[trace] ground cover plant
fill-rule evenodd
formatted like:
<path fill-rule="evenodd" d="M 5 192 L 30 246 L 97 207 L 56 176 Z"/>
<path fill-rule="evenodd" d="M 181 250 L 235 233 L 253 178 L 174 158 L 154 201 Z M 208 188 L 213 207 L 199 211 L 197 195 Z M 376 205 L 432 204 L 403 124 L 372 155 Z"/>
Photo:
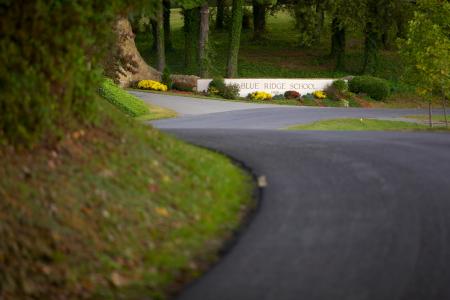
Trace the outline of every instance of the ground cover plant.
<path fill-rule="evenodd" d="M 136 118 L 140 120 L 152 120 L 164 118 L 175 117 L 176 113 L 168 109 L 163 108 L 151 105 L 146 103 L 142 100 L 115 85 L 113 81 L 109 79 L 105 79 L 102 83 L 99 89 L 99 94 L 104 98 L 126 114 L 132 117 Z"/>
<path fill-rule="evenodd" d="M 122 114 L 111 103 L 98 99 L 99 115 L 97 124 L 68 131 L 58 143 L 47 147 L 38 147 L 30 151 L 16 151 L 10 147 L 0 147 L 0 209 L 0 234 L 2 242 L 0 246 L 0 299 L 141 299 L 145 296 L 154 299 L 163 299 L 183 282 L 200 274 L 208 264 L 215 260 L 221 244 L 238 225 L 251 199 L 251 178 L 224 157 L 186 144 L 139 123 Z"/>
<path fill-rule="evenodd" d="M 441 130 L 446 130 L 443 128 L 438 128 L 434 129 L 430 128 L 426 125 L 413 122 L 396 121 L 390 120 L 366 119 L 356 119 L 349 118 L 345 119 L 336 119 L 317 121 L 312 123 L 295 125 L 288 128 L 290 130 L 310 130 L 343 131 L 418 131 Z"/>

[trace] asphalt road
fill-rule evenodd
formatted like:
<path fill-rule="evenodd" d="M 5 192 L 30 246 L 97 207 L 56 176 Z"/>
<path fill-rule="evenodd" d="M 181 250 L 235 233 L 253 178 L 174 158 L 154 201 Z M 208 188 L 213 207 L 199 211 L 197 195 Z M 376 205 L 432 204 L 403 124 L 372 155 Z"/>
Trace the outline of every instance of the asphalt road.
<path fill-rule="evenodd" d="M 155 122 L 154 125 L 189 142 L 220 151 L 250 167 L 256 174 L 267 176 L 268 184 L 262 194 L 260 208 L 233 248 L 212 269 L 182 292 L 177 299 L 216 300 L 290 299 L 301 300 L 450 300 L 450 133 L 392 132 L 308 132 L 275 130 L 280 127 L 325 118 L 368 116 L 386 118 L 410 114 L 414 111 L 283 108 L 268 107 L 246 110 L 232 110 Z"/>

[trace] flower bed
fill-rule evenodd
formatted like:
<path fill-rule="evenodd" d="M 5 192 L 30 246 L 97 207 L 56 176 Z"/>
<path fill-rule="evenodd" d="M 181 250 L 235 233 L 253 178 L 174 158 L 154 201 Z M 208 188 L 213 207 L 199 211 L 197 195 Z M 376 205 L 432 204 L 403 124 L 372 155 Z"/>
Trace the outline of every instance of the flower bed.
<path fill-rule="evenodd" d="M 272 95 L 266 92 L 262 91 L 255 91 L 257 92 L 250 93 L 248 96 L 249 99 L 254 100 L 270 100 L 272 99 Z"/>
<path fill-rule="evenodd" d="M 137 87 L 140 89 L 145 89 L 159 91 L 167 91 L 167 86 L 159 82 L 151 80 L 142 80 L 138 82 Z"/>
<path fill-rule="evenodd" d="M 325 92 L 321 91 L 315 91 L 313 94 L 315 98 L 319 99 L 323 99 L 327 98 L 327 94 L 326 96 Z"/>

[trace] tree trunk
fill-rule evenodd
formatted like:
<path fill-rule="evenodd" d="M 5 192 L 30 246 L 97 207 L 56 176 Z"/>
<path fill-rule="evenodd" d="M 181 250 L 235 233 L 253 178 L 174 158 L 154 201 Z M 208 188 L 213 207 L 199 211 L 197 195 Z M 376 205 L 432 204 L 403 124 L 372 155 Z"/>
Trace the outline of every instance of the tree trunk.
<path fill-rule="evenodd" d="M 224 1 L 226 0 L 217 0 L 217 10 L 216 23 L 215 28 L 218 30 L 222 30 L 224 27 L 224 13 L 225 5 Z"/>
<path fill-rule="evenodd" d="M 171 4 L 170 0 L 163 0 L 163 4 L 164 10 L 163 10 L 164 30 L 164 39 L 165 49 L 166 51 L 171 50 L 173 49 L 171 37 L 171 33 L 170 18 L 171 13 L 170 8 L 171 10 Z"/>
<path fill-rule="evenodd" d="M 153 51 L 157 51 L 157 44 L 158 26 L 157 21 L 152 19 L 153 20 L 150 20 L 151 29 L 152 33 L 152 39 L 153 37 L 152 43 L 153 41 L 151 50 Z"/>
<path fill-rule="evenodd" d="M 199 8 L 192 8 L 184 11 L 184 21 L 185 43 L 185 66 L 188 73 L 197 75 L 199 67 L 198 64 L 198 44 L 200 16 L 199 12 Z"/>
<path fill-rule="evenodd" d="M 209 29 L 209 11 L 208 2 L 206 2 L 201 6 L 200 13 L 200 25 L 198 57 L 199 57 L 200 69 L 200 77 L 206 78 L 208 76 L 208 72 L 207 49 Z"/>
<path fill-rule="evenodd" d="M 159 80 L 161 79 L 161 75 L 158 71 L 146 64 L 137 49 L 134 40 L 134 34 L 127 17 L 118 18 L 113 30 L 116 35 L 116 44 L 109 52 L 105 62 L 105 72 L 107 76 L 114 79 L 121 87 L 128 87 L 135 82 L 144 79 Z"/>
<path fill-rule="evenodd" d="M 260 4 L 257 0 L 253 0 L 253 26 L 254 32 L 253 31 L 253 36 L 254 40 L 261 39 L 265 30 L 266 7 L 264 4 Z"/>
<path fill-rule="evenodd" d="M 381 43 L 382 41 L 383 48 L 387 50 L 390 49 L 390 42 L 388 28 L 385 28 L 383 31 L 381 38 Z"/>
<path fill-rule="evenodd" d="M 157 45 L 157 67 L 158 71 L 163 72 L 163 71 L 165 67 L 165 59 L 164 30 L 163 11 L 164 9 L 161 0 L 160 6 L 157 11 L 157 33 L 156 37 Z"/>
<path fill-rule="evenodd" d="M 345 58 L 346 36 L 346 31 L 344 27 L 340 23 L 339 19 L 334 18 L 332 22 L 332 43 L 330 56 L 336 59 L 336 63 L 335 70 L 345 70 Z"/>
<path fill-rule="evenodd" d="M 430 99 L 429 101 L 428 105 L 429 104 L 428 108 L 429 112 L 429 127 L 431 128 L 433 127 L 432 114 L 432 104 Z"/>
<path fill-rule="evenodd" d="M 321 42 L 322 32 L 325 22 L 325 12 L 323 7 L 321 4 L 317 4 L 316 8 L 316 12 L 318 19 L 316 26 L 314 41 L 315 39 L 315 42 L 320 43 Z"/>
<path fill-rule="evenodd" d="M 447 112 L 446 105 L 447 99 L 445 94 L 444 92 L 443 99 L 443 111 L 444 117 L 446 128 L 448 128 L 448 123 Z"/>
<path fill-rule="evenodd" d="M 372 22 L 368 22 L 366 25 L 365 34 L 365 40 L 364 61 L 362 73 L 369 74 L 373 74 L 376 70 L 378 66 L 378 43 L 379 41 L 378 34 Z"/>
<path fill-rule="evenodd" d="M 227 75 L 229 78 L 233 78 L 237 76 L 238 72 L 238 56 L 240 45 L 240 38 L 242 27 L 243 12 L 243 8 L 244 0 L 233 0 L 232 7 L 232 21 L 231 28 L 229 36 L 229 50 L 227 68 Z"/>

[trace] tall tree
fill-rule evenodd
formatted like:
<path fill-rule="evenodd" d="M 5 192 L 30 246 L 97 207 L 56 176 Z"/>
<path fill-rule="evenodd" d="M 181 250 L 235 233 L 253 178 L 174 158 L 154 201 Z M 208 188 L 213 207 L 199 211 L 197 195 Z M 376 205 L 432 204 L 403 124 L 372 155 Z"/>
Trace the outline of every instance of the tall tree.
<path fill-rule="evenodd" d="M 203 20 L 203 32 L 200 32 L 201 18 L 201 8 L 199 8 L 205 4 L 205 0 L 178 0 L 177 3 L 183 8 L 185 41 L 185 65 L 188 73 L 199 75 L 200 71 L 200 64 L 199 57 L 206 58 L 206 51 L 204 47 L 206 47 L 209 28 L 209 19 L 208 6 L 205 7 L 203 11 L 207 13 L 208 18 Z"/>
<path fill-rule="evenodd" d="M 229 47 L 227 69 L 227 76 L 230 78 L 236 77 L 238 72 L 238 56 L 240 45 L 240 38 L 242 27 L 243 12 L 243 8 L 244 0 L 233 0 L 232 5 L 232 20 L 231 29 L 229 33 Z"/>
<path fill-rule="evenodd" d="M 157 67 L 158 71 L 162 72 L 164 69 L 166 64 L 165 59 L 165 52 L 164 33 L 164 29 L 163 12 L 164 8 L 163 5 L 163 1 L 160 0 L 158 4 L 156 15 L 156 24 L 157 30 L 156 34 L 157 54 Z"/>
<path fill-rule="evenodd" d="M 151 50 L 153 51 L 157 51 L 157 46 L 158 24 L 156 18 L 151 18 L 150 23 L 151 30 L 152 36 L 152 46 Z"/>
<path fill-rule="evenodd" d="M 364 32 L 364 57 L 363 64 L 362 73 L 373 74 L 376 70 L 378 66 L 378 53 L 381 34 L 376 25 L 376 20 L 371 19 L 366 22 Z M 376 11 L 376 6 L 372 6 L 372 9 Z M 374 0 L 370 2 L 375 2 Z"/>
<path fill-rule="evenodd" d="M 208 3 L 206 0 L 202 5 L 200 9 L 200 24 L 199 39 L 198 54 L 200 66 L 200 77 L 204 78 L 208 76 L 208 72 L 207 49 L 209 29 L 209 10 Z"/>
<path fill-rule="evenodd" d="M 332 33 L 331 38 L 331 51 L 330 56 L 336 59 L 336 63 L 335 68 L 337 70 L 343 70 L 345 67 L 345 60 L 346 38 L 346 28 L 339 17 L 334 17 L 332 21 L 331 30 Z"/>
<path fill-rule="evenodd" d="M 266 20 L 266 5 L 263 0 L 254 0 L 252 1 L 253 11 L 253 38 L 256 40 L 261 38 L 265 30 Z"/>
<path fill-rule="evenodd" d="M 400 53 L 404 60 L 405 70 L 404 80 L 415 85 L 418 94 L 428 101 L 429 107 L 429 118 L 430 126 L 432 126 L 431 109 L 431 100 L 433 95 L 438 95 L 442 97 L 444 106 L 447 98 L 450 96 L 450 22 L 450 2 L 439 0 L 417 0 L 418 8 L 414 15 L 413 19 L 409 24 L 406 39 L 400 40 Z"/>
<path fill-rule="evenodd" d="M 164 39 L 165 49 L 166 51 L 174 49 L 173 48 L 171 36 L 170 15 L 171 17 L 171 4 L 170 0 L 163 0 L 163 4 L 164 10 L 163 10 L 164 30 Z"/>
<path fill-rule="evenodd" d="M 200 11 L 198 7 L 186 9 L 184 11 L 184 23 L 185 45 L 185 66 L 188 72 L 192 74 L 198 74 L 198 42 L 200 19 Z"/>
<path fill-rule="evenodd" d="M 217 0 L 217 8 L 216 23 L 215 28 L 218 30 L 222 30 L 224 27 L 224 18 L 225 4 L 225 0 Z"/>
<path fill-rule="evenodd" d="M 336 59 L 336 63 L 335 67 L 337 70 L 341 70 L 345 69 L 346 39 L 346 35 L 349 28 L 354 28 L 359 25 L 365 14 L 365 0 L 337 0 L 328 2 L 328 8 L 332 16 L 331 33 L 331 49 L 330 56 Z"/>

